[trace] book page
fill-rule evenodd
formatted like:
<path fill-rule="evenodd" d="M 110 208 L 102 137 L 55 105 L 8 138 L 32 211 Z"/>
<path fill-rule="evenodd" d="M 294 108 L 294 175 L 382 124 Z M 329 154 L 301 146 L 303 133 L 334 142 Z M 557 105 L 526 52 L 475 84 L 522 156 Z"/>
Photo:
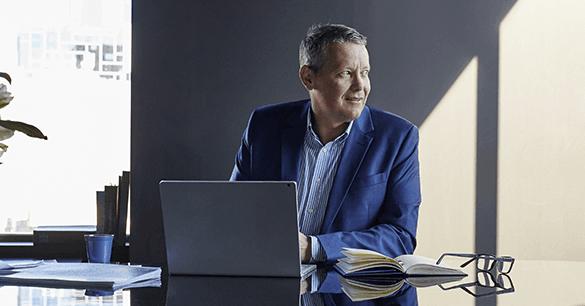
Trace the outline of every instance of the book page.
<path fill-rule="evenodd" d="M 342 252 L 346 257 L 338 260 L 337 266 L 345 273 L 349 273 L 362 270 L 374 268 L 387 268 L 403 272 L 403 267 L 395 260 L 374 251 L 369 250 L 345 248 Z"/>
<path fill-rule="evenodd" d="M 342 287 L 342 291 L 354 302 L 373 299 L 388 296 L 395 293 L 397 291 L 403 286 L 405 280 L 401 280 L 394 283 L 383 286 L 384 285 L 377 285 L 358 281 L 344 278 L 340 276 L 338 276 Z"/>
<path fill-rule="evenodd" d="M 459 269 L 455 268 L 443 263 L 436 265 L 436 261 L 437 260 L 421 256 L 408 254 L 399 256 L 396 259 L 404 268 L 408 275 L 468 275 Z"/>

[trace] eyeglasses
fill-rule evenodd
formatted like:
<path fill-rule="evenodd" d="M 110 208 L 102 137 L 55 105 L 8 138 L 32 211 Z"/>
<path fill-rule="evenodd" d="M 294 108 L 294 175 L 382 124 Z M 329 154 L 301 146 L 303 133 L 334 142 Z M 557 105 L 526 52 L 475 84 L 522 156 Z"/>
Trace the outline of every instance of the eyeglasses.
<path fill-rule="evenodd" d="M 499 274 L 496 278 L 492 273 L 485 271 L 478 271 L 476 281 L 471 283 L 463 284 L 446 288 L 441 284 L 437 285 L 443 290 L 450 290 L 460 288 L 469 294 L 477 298 L 514 292 L 515 290 L 511 278 L 506 274 Z M 486 288 L 499 288 L 504 290 L 495 291 L 481 294 L 474 293 L 467 288 L 475 286 Z"/>
<path fill-rule="evenodd" d="M 480 271 L 491 271 L 495 265 L 499 273 L 508 274 L 511 270 L 515 260 L 512 257 L 508 256 L 497 257 L 491 254 L 467 254 L 449 253 L 445 253 L 438 259 L 437 264 L 438 264 L 442 261 L 445 256 L 451 256 L 471 258 L 459 267 L 463 268 L 470 264 L 471 262 L 476 261 L 477 263 L 477 269 Z"/>

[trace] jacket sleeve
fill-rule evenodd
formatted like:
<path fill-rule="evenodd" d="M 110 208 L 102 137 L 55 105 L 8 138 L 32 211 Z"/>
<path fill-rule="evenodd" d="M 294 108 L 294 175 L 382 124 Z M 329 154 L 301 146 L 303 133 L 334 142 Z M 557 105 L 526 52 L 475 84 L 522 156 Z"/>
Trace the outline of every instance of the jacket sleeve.
<path fill-rule="evenodd" d="M 352 210 L 350 214 L 341 211 L 338 215 L 340 226 L 330 232 L 317 236 L 327 256 L 327 263 L 333 263 L 344 255 L 340 254 L 344 247 L 370 249 L 384 254 L 391 257 L 413 253 L 416 246 L 416 234 L 419 206 L 421 202 L 418 151 L 418 129 L 412 126 L 401 143 L 387 175 L 387 181 L 380 179 L 370 181 L 371 186 L 364 186 L 363 182 L 354 182 L 350 189 L 345 203 L 341 210 Z M 361 228 L 358 214 L 363 211 L 367 214 L 368 226 Z M 376 194 L 380 194 L 381 203 L 377 205 Z"/>
<path fill-rule="evenodd" d="M 250 180 L 251 174 L 251 145 L 249 141 L 249 132 L 254 115 L 252 112 L 248 125 L 245 130 L 242 137 L 240 147 L 236 155 L 235 160 L 235 164 L 231 174 L 230 181 L 245 181 Z"/>

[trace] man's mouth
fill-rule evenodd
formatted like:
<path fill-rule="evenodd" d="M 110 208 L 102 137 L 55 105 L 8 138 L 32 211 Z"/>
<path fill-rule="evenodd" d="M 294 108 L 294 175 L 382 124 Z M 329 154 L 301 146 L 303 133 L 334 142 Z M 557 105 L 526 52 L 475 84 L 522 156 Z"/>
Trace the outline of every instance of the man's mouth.
<path fill-rule="evenodd" d="M 352 97 L 350 98 L 346 98 L 347 101 L 354 103 L 359 103 L 364 100 L 362 99 L 364 98 L 356 97 Z"/>

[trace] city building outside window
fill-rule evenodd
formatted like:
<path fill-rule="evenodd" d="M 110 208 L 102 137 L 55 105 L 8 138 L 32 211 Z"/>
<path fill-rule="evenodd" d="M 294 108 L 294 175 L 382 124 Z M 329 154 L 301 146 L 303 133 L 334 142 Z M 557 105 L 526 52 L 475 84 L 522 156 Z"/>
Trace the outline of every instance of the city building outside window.
<path fill-rule="evenodd" d="M 0 111 L 0 118 L 33 124 L 48 136 L 48 140 L 35 139 L 18 132 L 9 139 L 2 141 L 8 147 L 0 160 L 0 233 L 31 233 L 35 227 L 45 225 L 96 225 L 96 191 L 103 191 L 105 185 L 117 184 L 119 175 L 130 168 L 131 0 L 34 0 L 30 1 L 3 0 L 0 5 L 3 16 L 0 20 L 0 71 L 8 73 L 12 79 L 11 85 L 4 79 L 0 80 L 14 97 L 11 103 Z"/>

